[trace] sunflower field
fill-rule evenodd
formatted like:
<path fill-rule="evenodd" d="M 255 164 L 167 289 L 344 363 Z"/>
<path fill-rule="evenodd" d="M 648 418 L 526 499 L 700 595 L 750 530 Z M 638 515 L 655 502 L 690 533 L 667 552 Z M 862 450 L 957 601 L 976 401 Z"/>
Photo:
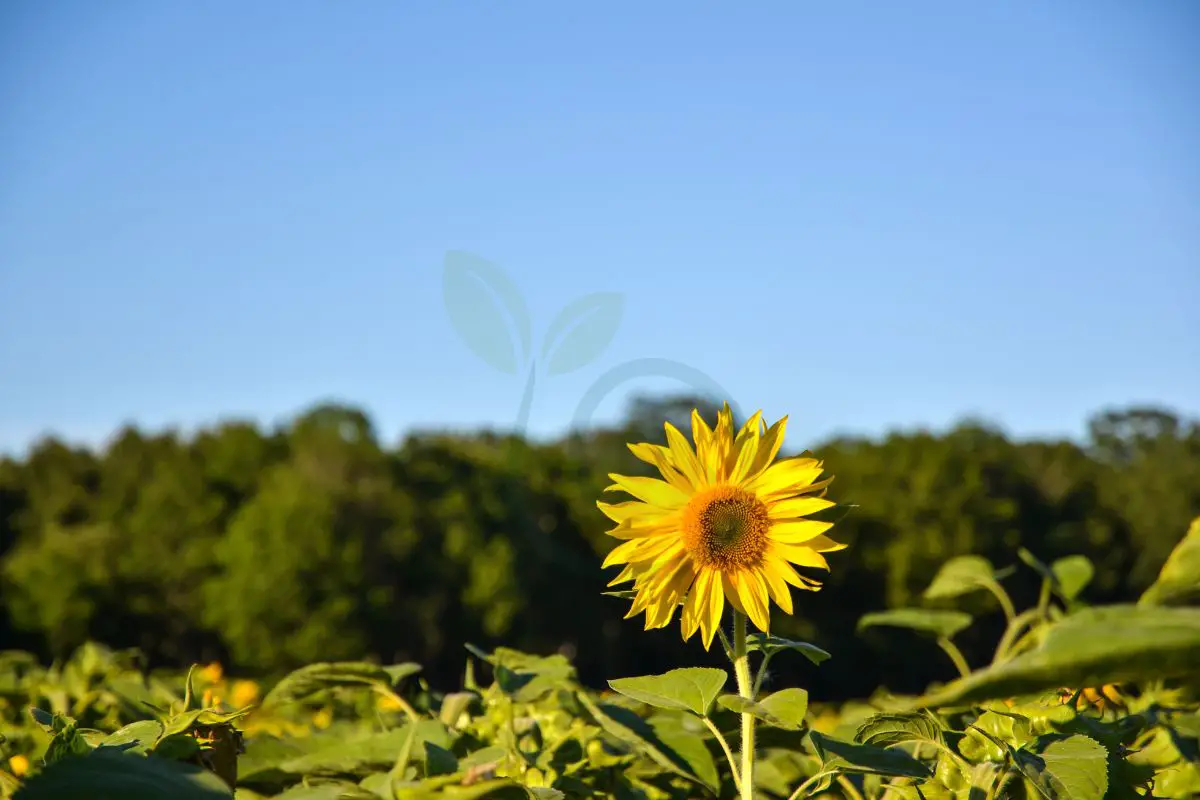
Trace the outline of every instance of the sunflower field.
<path fill-rule="evenodd" d="M 416 663 L 325 662 L 299 668 L 268 687 L 226 675 L 219 664 L 197 665 L 185 675 L 140 670 L 138 654 L 89 644 L 47 669 L 25 652 L 0 654 L 0 797 L 30 800 L 75 798 L 295 800 L 457 798 L 732 798 L 740 794 L 733 748 L 742 716 L 757 720 L 755 798 L 1060 798 L 1075 800 L 1200 797 L 1200 609 L 1189 606 L 1200 594 L 1200 518 L 1175 548 L 1151 587 L 1133 604 L 1088 606 L 1079 599 L 1093 568 L 1081 555 L 1046 564 L 1022 550 L 1022 568 L 1038 576 L 1043 588 L 1036 606 L 1014 610 L 991 663 L 970 670 L 953 641 L 974 622 L 967 599 L 976 592 L 1005 594 L 1006 573 L 977 555 L 945 562 L 916 606 L 869 614 L 859 620 L 861 631 L 885 625 L 936 641 L 963 674 L 916 697 L 880 692 L 866 701 L 828 705 L 799 687 L 772 687 L 768 667 L 778 659 L 803 659 L 836 670 L 838 657 L 814 645 L 759 633 L 748 636 L 758 695 L 750 702 L 730 690 L 730 674 L 712 667 L 683 667 L 655 675 L 615 678 L 603 692 L 583 687 L 567 657 L 465 646 L 461 686 L 429 686 Z"/>

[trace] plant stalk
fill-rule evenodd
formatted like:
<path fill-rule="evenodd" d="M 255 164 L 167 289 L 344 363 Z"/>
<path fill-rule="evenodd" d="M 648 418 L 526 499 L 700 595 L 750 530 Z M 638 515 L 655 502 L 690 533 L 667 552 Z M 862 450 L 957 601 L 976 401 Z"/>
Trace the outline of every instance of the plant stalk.
<path fill-rule="evenodd" d="M 740 696 L 752 703 L 755 698 L 747 649 L 746 617 L 744 613 L 734 611 L 733 649 L 734 653 L 733 665 Z M 742 764 L 740 772 L 740 800 L 754 800 L 753 779 L 755 741 L 755 719 L 752 714 L 743 711 L 741 744 L 742 752 Z"/>

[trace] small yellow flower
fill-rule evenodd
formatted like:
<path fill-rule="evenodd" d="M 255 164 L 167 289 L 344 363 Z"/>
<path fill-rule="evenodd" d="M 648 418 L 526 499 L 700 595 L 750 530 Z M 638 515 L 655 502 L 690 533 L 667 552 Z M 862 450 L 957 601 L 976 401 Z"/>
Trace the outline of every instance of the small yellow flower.
<path fill-rule="evenodd" d="M 231 691 L 231 696 L 234 707 L 241 708 L 251 704 L 257 701 L 260 695 L 260 687 L 256 682 L 248 680 L 239 680 L 234 682 Z"/>
<path fill-rule="evenodd" d="M 313 715 L 312 721 L 314 726 L 320 729 L 324 729 L 329 727 L 333 720 L 332 710 L 327 707 L 321 709 Z"/>
<path fill-rule="evenodd" d="M 17 754 L 11 757 L 8 762 L 12 774 L 19 777 L 27 773 L 30 765 L 28 758 L 26 756 Z"/>
<path fill-rule="evenodd" d="M 385 711 L 397 711 L 403 709 L 403 704 L 396 698 L 392 696 L 380 694 L 376 696 L 376 708 Z"/>
<path fill-rule="evenodd" d="M 614 482 L 607 491 L 622 490 L 636 499 L 623 502 L 596 504 L 616 525 L 608 534 L 623 541 L 609 553 L 602 566 L 626 565 L 609 586 L 633 580 L 636 596 L 626 619 L 646 612 L 646 630 L 668 626 L 680 602 L 682 635 L 686 641 L 699 629 L 708 650 L 720 624 L 726 601 L 766 633 L 769 628 L 769 607 L 772 600 L 788 615 L 793 609 L 790 587 L 816 591 L 821 583 L 797 572 L 793 565 L 828 570 L 823 554 L 846 547 L 824 535 L 833 524 L 804 518 L 836 505 L 822 496 L 832 478 L 820 480 L 823 464 L 810 456 L 775 460 L 784 439 L 786 416 L 768 428 L 759 411 L 735 435 L 731 408 L 726 404 L 712 430 L 695 410 L 691 418 L 694 447 L 676 427 L 665 423 L 667 446 L 644 443 L 628 445 L 636 457 L 657 467 L 664 479 L 610 475 Z"/>
<path fill-rule="evenodd" d="M 1100 687 L 1087 687 L 1082 690 L 1076 703 L 1076 708 L 1080 710 L 1090 707 L 1103 711 L 1109 708 L 1123 708 L 1126 703 L 1116 684 L 1106 684 Z M 1064 688 L 1058 692 L 1063 703 L 1069 703 L 1076 693 L 1074 689 Z"/>
<path fill-rule="evenodd" d="M 222 666 L 219 662 L 214 661 L 203 668 L 200 673 L 201 676 L 206 682 L 211 684 L 220 682 L 224 674 Z"/>

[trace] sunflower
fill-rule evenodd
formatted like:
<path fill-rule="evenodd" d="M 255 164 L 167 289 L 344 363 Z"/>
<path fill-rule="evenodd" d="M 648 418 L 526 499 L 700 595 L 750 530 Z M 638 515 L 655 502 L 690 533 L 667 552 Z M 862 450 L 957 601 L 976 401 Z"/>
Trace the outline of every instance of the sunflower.
<path fill-rule="evenodd" d="M 832 478 L 821 480 L 822 462 L 803 456 L 775 461 L 784 437 L 786 416 L 767 429 L 760 410 L 735 434 L 732 413 L 727 403 L 719 413 L 715 431 L 693 410 L 692 431 L 695 447 L 669 422 L 665 424 L 667 446 L 644 443 L 628 445 L 636 457 L 658 468 L 663 478 L 609 475 L 615 483 L 605 491 L 623 491 L 637 499 L 616 503 L 599 502 L 597 507 L 617 525 L 608 534 L 623 541 L 609 553 L 602 566 L 626 565 L 610 586 L 633 581 L 635 594 L 627 619 L 645 611 L 645 629 L 667 627 L 680 603 L 683 640 L 688 640 L 699 628 L 706 650 L 720 625 L 726 600 L 764 632 L 768 632 L 770 600 L 790 615 L 793 608 L 789 586 L 816 591 L 821 583 L 797 572 L 793 565 L 829 570 L 823 554 L 846 547 L 823 535 L 833 524 L 803 518 L 836 505 L 823 496 Z"/>

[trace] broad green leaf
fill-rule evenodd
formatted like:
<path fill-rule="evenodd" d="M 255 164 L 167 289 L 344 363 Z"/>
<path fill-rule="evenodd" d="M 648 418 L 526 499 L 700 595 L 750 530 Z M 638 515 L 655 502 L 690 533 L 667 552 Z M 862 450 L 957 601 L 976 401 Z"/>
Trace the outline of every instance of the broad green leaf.
<path fill-rule="evenodd" d="M 1174 549 L 1163 566 L 1156 580 L 1141 597 L 1138 604 L 1143 606 L 1158 605 L 1174 605 L 1193 604 L 1200 600 L 1200 516 L 1191 522 L 1187 533 Z"/>
<path fill-rule="evenodd" d="M 976 555 L 965 555 L 953 558 L 944 563 L 923 595 L 927 599 L 940 599 L 957 597 L 986 587 L 994 581 L 994 567 L 986 558 Z"/>
<path fill-rule="evenodd" d="M 47 747 L 43 759 L 48 764 L 52 764 L 66 758 L 89 755 L 93 749 L 83 734 L 79 729 L 75 720 L 59 715 L 55 715 L 54 725 L 57 730 Z"/>
<path fill-rule="evenodd" d="M 738 695 L 722 695 L 718 701 L 723 707 L 738 713 L 748 713 L 772 726 L 787 730 L 798 730 L 803 726 L 808 705 L 808 694 L 806 690 L 798 688 L 787 688 L 755 701 L 751 701 Z"/>
<path fill-rule="evenodd" d="M 379 685 L 391 688 L 394 684 L 393 672 L 401 676 L 412 674 L 420 668 L 415 665 L 401 665 L 385 667 L 365 662 L 318 662 L 298 669 L 284 677 L 263 699 L 262 706 L 267 708 L 299 701 L 320 691 L 339 686 L 360 686 Z"/>
<path fill-rule="evenodd" d="M 465 712 L 469 710 L 471 703 L 479 696 L 472 692 L 456 692 L 447 694 L 443 697 L 438 716 L 439 720 L 449 726 L 453 726 Z"/>
<path fill-rule="evenodd" d="M 914 608 L 900 608 L 886 611 L 869 613 L 860 618 L 857 626 L 859 631 L 876 626 L 885 626 L 905 628 L 936 637 L 950 638 L 971 625 L 972 617 L 961 611 Z"/>
<path fill-rule="evenodd" d="M 571 662 L 561 655 L 540 656 L 524 653 L 510 648 L 498 647 L 490 654 L 469 643 L 464 646 L 470 652 L 493 666 L 497 685 L 516 702 L 532 702 L 557 689 L 571 689 L 575 676 L 575 670 Z"/>
<path fill-rule="evenodd" d="M 702 724 L 697 720 L 680 716 L 656 715 L 646 721 L 661 743 L 685 762 L 689 770 L 714 792 L 719 792 L 720 780 L 716 763 L 703 735 L 697 730 L 689 730 L 684 723 L 690 723 L 698 726 Z"/>
<path fill-rule="evenodd" d="M 609 704 L 598 704 L 581 691 L 577 696 L 580 703 L 605 732 L 617 739 L 631 745 L 662 767 L 701 785 L 707 785 L 704 778 L 698 775 L 685 758 L 659 739 L 653 728 L 644 720 L 628 709 Z"/>
<path fill-rule="evenodd" d="M 727 681 L 728 677 L 724 670 L 713 668 L 679 668 L 663 674 L 610 680 L 608 684 L 614 691 L 638 701 L 660 708 L 690 711 L 695 714 L 705 717 Z"/>
<path fill-rule="evenodd" d="M 1016 765 L 1035 787 L 1049 800 L 1102 800 L 1108 789 L 1108 751 L 1100 744 L 1087 736 L 1075 735 L 1068 737 L 1055 739 L 1044 746 L 1038 754 L 1024 750 L 1017 752 Z"/>
<path fill-rule="evenodd" d="M 14 800 L 128 800 L 228 800 L 234 795 L 219 777 L 204 769 L 159 758 L 97 751 L 88 756 L 67 758 L 49 766 L 23 784 L 14 796 Z"/>
<path fill-rule="evenodd" d="M 299 784 L 276 796 L 271 800 L 379 800 L 379 796 L 363 788 L 356 784 L 344 781 L 327 781 L 309 785 Z"/>
<path fill-rule="evenodd" d="M 450 774 L 456 772 L 458 768 L 458 761 L 453 752 L 430 741 L 424 741 L 425 760 L 425 777 Z"/>
<path fill-rule="evenodd" d="M 164 726 L 156 720 L 142 720 L 125 726 L 101 740 L 100 746 L 112 747 L 133 746 L 124 748 L 126 752 L 135 752 L 144 755 L 164 733 Z"/>
<path fill-rule="evenodd" d="M 797 651 L 805 656 L 814 664 L 818 665 L 830 658 L 831 654 L 819 647 L 807 642 L 796 641 L 757 632 L 748 637 L 748 653 L 759 649 L 767 656 L 772 656 L 777 653 L 787 650 Z"/>
<path fill-rule="evenodd" d="M 880 713 L 866 719 L 858 726 L 854 738 L 857 743 L 882 747 L 886 747 L 906 741 L 924 741 L 941 742 L 943 728 L 934 715 L 927 711 L 909 713 Z"/>
<path fill-rule="evenodd" d="M 902 750 L 878 747 L 841 741 L 812 730 L 809 736 L 823 762 L 823 769 L 877 774 L 898 777 L 924 778 L 933 774 L 928 767 Z"/>
<path fill-rule="evenodd" d="M 218 712 L 207 709 L 196 709 L 178 714 L 165 721 L 164 737 L 190 730 L 197 725 L 212 726 L 230 723 L 250 713 L 253 707 L 246 708 L 231 712 Z"/>
<path fill-rule="evenodd" d="M 1200 609 L 1116 605 L 1084 609 L 1050 626 L 1039 646 L 1006 662 L 980 670 L 916 699 L 915 707 L 948 706 L 1055 690 L 1064 686 L 1080 687 L 1129 682 L 1139 683 L 1194 674 L 1195 664 L 1200 663 Z"/>
<path fill-rule="evenodd" d="M 393 766 L 414 727 L 410 724 L 384 732 L 346 737 L 343 733 L 327 733 L 311 737 L 305 744 L 313 749 L 290 758 L 281 758 L 273 766 L 259 762 L 253 766 L 260 772 L 270 767 L 279 772 L 292 775 L 303 775 L 316 772 L 329 774 L 360 775 Z M 435 720 L 424 720 L 415 723 L 414 758 L 423 758 L 425 742 L 431 742 L 446 750 L 452 749 L 453 741 L 443 725 Z"/>
<path fill-rule="evenodd" d="M 1082 555 L 1073 555 L 1056 560 L 1050 567 L 1051 571 L 1055 577 L 1057 585 L 1057 590 L 1063 598 L 1069 602 L 1074 601 L 1082 591 L 1091 581 L 1094 575 L 1094 567 L 1090 559 Z"/>

